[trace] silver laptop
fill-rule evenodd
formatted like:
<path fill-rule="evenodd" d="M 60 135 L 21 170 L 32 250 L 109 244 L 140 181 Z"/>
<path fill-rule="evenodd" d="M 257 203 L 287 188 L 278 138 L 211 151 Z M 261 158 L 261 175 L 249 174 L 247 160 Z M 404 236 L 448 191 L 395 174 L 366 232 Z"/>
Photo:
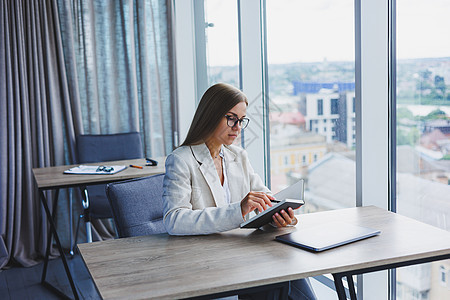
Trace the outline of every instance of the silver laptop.
<path fill-rule="evenodd" d="M 343 222 L 331 222 L 321 225 L 302 229 L 300 223 L 298 231 L 278 236 L 274 239 L 281 242 L 316 252 L 322 251 L 357 241 L 378 235 L 382 232 L 376 229 L 360 226 Z"/>

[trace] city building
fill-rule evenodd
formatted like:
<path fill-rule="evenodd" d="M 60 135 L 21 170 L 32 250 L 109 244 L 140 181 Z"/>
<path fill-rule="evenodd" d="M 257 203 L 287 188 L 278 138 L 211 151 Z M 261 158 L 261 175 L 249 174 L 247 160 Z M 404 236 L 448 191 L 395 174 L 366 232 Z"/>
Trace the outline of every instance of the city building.
<path fill-rule="evenodd" d="M 409 147 L 403 147 L 399 153 L 399 170 L 397 186 L 397 194 L 399 206 L 396 210 L 403 215 L 446 230 L 450 230 L 450 223 L 447 219 L 447 214 L 450 209 L 450 203 L 448 199 L 448 186 L 432 180 L 418 177 L 421 172 L 430 173 L 443 171 L 426 160 L 418 166 L 416 170 L 409 169 L 407 165 L 412 159 L 411 155 L 421 155 Z M 307 188 L 305 194 L 305 212 L 338 209 L 354 206 L 353 202 L 348 200 L 355 198 L 355 161 L 340 153 L 328 153 L 320 160 L 310 165 L 303 174 L 307 182 Z M 440 261 L 433 263 L 407 267 L 397 269 L 397 299 L 450 299 L 450 265 L 449 261 Z M 426 205 L 420 200 L 425 197 L 430 199 Z"/>
<path fill-rule="evenodd" d="M 324 136 L 313 132 L 305 131 L 299 126 L 286 124 L 276 124 L 271 127 L 271 167 L 272 191 L 276 192 L 288 186 L 291 182 L 289 179 L 291 173 L 300 173 L 304 171 L 307 166 L 319 160 L 324 157 L 327 151 L 327 147 L 326 140 Z"/>
<path fill-rule="evenodd" d="M 306 129 L 325 136 L 328 144 L 337 141 L 344 143 L 350 148 L 354 147 L 356 142 L 355 135 L 355 100 L 354 83 L 343 83 L 339 82 L 333 83 L 305 82 L 300 82 L 294 81 L 293 95 L 300 95 L 299 110 L 305 117 Z"/>

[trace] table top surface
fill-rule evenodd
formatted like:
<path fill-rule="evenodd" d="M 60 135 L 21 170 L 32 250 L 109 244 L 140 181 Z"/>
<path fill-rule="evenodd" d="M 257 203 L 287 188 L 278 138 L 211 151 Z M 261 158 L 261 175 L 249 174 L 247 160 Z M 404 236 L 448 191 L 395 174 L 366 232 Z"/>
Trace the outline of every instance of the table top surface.
<path fill-rule="evenodd" d="M 82 257 L 100 293 L 103 298 L 149 298 L 168 299 L 192 297 L 235 290 L 331 273 L 338 273 L 431 257 L 450 254 L 450 232 L 414 220 L 373 206 L 368 206 L 300 215 L 298 227 L 305 228 L 331 222 L 340 221 L 381 230 L 381 235 L 318 253 L 314 253 L 275 241 L 274 236 L 298 230 L 294 227 L 279 229 L 274 228 L 254 229 L 237 229 L 223 233 L 203 236 L 170 236 L 165 234 L 119 239 L 78 245 Z"/>
<path fill-rule="evenodd" d="M 106 166 L 121 165 L 128 166 L 125 170 L 119 172 L 114 174 L 101 175 L 95 174 L 91 175 L 83 174 L 64 174 L 63 172 L 73 167 L 79 166 L 81 164 L 66 165 L 42 168 L 34 168 L 32 169 L 38 189 L 49 189 L 78 186 L 107 183 L 117 181 L 160 174 L 165 172 L 165 157 L 162 157 L 154 159 L 158 162 L 158 166 L 145 166 L 146 160 L 144 159 L 137 159 L 90 163 L 82 164 L 85 165 L 102 165 Z M 143 169 L 128 167 L 131 163 L 133 165 L 143 166 Z"/>

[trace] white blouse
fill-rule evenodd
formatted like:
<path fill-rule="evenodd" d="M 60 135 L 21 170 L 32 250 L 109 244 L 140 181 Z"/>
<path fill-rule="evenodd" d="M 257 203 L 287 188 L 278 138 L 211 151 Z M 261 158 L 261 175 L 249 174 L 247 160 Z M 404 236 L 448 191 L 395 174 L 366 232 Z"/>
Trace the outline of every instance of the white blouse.
<path fill-rule="evenodd" d="M 219 155 L 222 159 L 222 169 L 224 177 L 223 188 L 224 194 L 224 198 L 229 205 L 231 202 L 231 193 L 229 187 L 227 175 L 227 170 L 226 170 L 224 154 L 223 149 L 223 145 L 220 150 Z"/>

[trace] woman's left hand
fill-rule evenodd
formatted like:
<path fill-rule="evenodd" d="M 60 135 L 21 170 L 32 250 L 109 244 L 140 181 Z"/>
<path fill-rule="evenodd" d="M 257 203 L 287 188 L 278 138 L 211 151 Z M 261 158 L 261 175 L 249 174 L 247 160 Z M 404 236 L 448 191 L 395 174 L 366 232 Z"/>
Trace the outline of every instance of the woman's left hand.
<path fill-rule="evenodd" d="M 286 227 L 288 225 L 293 225 L 297 224 L 297 220 L 295 216 L 294 215 L 294 211 L 290 206 L 287 210 L 287 213 L 284 209 L 279 213 L 274 214 L 272 218 L 273 220 L 274 225 L 275 225 L 280 228 L 282 227 Z"/>

